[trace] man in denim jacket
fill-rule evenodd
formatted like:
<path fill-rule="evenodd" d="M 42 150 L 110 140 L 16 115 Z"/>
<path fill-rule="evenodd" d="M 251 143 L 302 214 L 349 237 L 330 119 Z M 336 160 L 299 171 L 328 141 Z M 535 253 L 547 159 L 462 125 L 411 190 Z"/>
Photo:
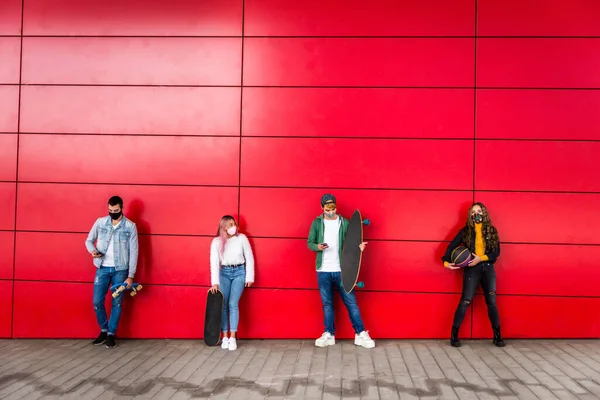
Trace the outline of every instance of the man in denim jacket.
<path fill-rule="evenodd" d="M 94 283 L 93 302 L 97 320 L 101 330 L 100 335 L 91 343 L 98 346 L 104 343 L 108 349 L 116 346 L 115 336 L 122 310 L 123 291 L 116 299 L 113 298 L 110 318 L 108 321 L 106 310 L 104 305 L 107 292 L 111 285 L 127 282 L 128 288 L 132 285 L 136 269 L 138 257 L 138 237 L 136 225 L 123 215 L 123 200 L 117 196 L 112 196 L 108 202 L 108 216 L 97 219 L 89 233 L 86 243 L 86 248 L 93 258 L 93 263 L 97 269 Z"/>

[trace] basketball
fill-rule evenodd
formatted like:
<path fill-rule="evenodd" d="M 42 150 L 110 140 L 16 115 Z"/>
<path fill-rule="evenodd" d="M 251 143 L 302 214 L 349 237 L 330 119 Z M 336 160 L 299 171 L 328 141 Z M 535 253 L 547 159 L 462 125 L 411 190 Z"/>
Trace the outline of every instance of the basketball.
<path fill-rule="evenodd" d="M 457 266 L 462 268 L 467 266 L 469 262 L 474 258 L 469 250 L 469 249 L 463 246 L 459 246 L 454 249 L 451 254 L 451 262 Z"/>

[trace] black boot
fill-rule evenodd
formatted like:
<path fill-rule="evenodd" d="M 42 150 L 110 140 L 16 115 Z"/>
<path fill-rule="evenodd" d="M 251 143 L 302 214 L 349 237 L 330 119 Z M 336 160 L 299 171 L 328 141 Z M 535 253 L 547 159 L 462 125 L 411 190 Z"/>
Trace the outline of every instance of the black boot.
<path fill-rule="evenodd" d="M 499 325 L 498 327 L 492 327 L 494 333 L 493 344 L 494 344 L 498 347 L 503 347 L 505 346 L 505 342 L 503 340 L 501 336 L 500 329 Z"/>
<path fill-rule="evenodd" d="M 461 344 L 458 337 L 458 328 L 452 327 L 452 329 L 450 343 L 452 347 L 461 347 Z"/>

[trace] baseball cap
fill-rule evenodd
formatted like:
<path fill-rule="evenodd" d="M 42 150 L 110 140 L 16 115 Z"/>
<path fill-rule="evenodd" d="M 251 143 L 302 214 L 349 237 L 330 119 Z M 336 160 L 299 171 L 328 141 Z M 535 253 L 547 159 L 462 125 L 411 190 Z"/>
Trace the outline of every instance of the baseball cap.
<path fill-rule="evenodd" d="M 325 204 L 332 203 L 336 204 L 336 197 L 331 194 L 324 194 L 321 198 L 321 206 L 322 208 Z"/>

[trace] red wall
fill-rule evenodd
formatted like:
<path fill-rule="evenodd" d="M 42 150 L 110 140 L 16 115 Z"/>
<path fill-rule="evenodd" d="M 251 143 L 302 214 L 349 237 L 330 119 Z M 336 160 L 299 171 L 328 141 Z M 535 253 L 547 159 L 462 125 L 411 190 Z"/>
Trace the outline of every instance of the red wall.
<path fill-rule="evenodd" d="M 461 289 L 461 274 L 443 269 L 438 257 L 464 220 L 466 209 L 474 199 L 487 203 L 501 236 L 503 251 L 497 266 L 499 307 L 506 337 L 599 337 L 600 223 L 600 23 L 600 2 L 588 0 L 377 1 L 367 7 L 367 1 L 184 0 L 158 1 L 24 0 L 3 0 L 0 21 L 0 223 L 0 337 L 92 337 L 97 331 L 91 301 L 94 270 L 83 241 L 95 218 L 106 213 L 106 199 L 117 193 L 126 200 L 126 214 L 139 225 L 141 252 L 138 278 L 146 290 L 126 304 L 120 337 L 191 338 L 202 337 L 205 299 L 209 279 L 208 248 L 221 214 L 238 215 L 257 255 L 256 285 L 242 296 L 240 336 L 258 338 L 315 338 L 322 332 L 322 311 L 316 285 L 313 255 L 304 244 L 311 220 L 319 213 L 319 196 L 329 190 L 338 197 L 340 211 L 347 216 L 357 207 L 374 223 L 364 231 L 368 241 L 361 278 L 367 286 L 357 294 L 365 322 L 374 338 L 446 338 Z M 489 337 L 491 333 L 482 296 L 478 294 L 461 332 L 464 337 Z M 345 311 L 339 307 L 339 337 L 352 334 Z"/>

